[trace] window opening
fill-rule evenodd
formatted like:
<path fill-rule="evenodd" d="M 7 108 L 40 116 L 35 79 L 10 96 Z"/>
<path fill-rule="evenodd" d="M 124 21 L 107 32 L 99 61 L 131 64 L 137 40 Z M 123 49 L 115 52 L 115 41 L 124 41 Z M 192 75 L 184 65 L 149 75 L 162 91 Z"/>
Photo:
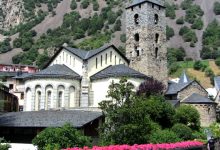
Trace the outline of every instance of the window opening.
<path fill-rule="evenodd" d="M 135 35 L 135 41 L 138 42 L 139 40 L 139 34 L 137 32 Z"/>
<path fill-rule="evenodd" d="M 155 35 L 155 42 L 158 43 L 159 39 L 159 34 L 157 32 Z"/>
<path fill-rule="evenodd" d="M 158 48 L 155 48 L 155 58 L 158 58 Z"/>
<path fill-rule="evenodd" d="M 137 26 L 139 23 L 139 16 L 140 15 L 136 14 L 134 16 L 134 21 Z"/>
<path fill-rule="evenodd" d="M 106 65 L 107 63 L 107 54 L 106 52 L 105 63 Z"/>
<path fill-rule="evenodd" d="M 159 18 L 157 14 L 155 14 L 154 19 L 155 24 L 158 24 Z"/>
<path fill-rule="evenodd" d="M 98 66 L 98 58 L 96 58 L 96 70 Z"/>
<path fill-rule="evenodd" d="M 101 65 L 102 67 L 102 62 L 103 58 L 101 54 Z"/>

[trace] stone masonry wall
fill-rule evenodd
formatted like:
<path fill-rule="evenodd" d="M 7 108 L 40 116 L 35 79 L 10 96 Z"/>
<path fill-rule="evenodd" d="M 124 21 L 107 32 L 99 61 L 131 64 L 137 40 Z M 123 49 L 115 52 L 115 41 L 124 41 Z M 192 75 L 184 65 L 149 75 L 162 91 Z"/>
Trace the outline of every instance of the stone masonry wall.
<path fill-rule="evenodd" d="M 216 108 L 215 104 L 206 105 L 202 104 L 190 104 L 193 106 L 197 109 L 200 115 L 200 120 L 202 128 L 203 127 L 207 127 L 211 125 L 212 123 L 216 122 Z"/>
<path fill-rule="evenodd" d="M 204 90 L 206 89 L 204 89 L 196 82 L 191 83 L 188 87 L 187 87 L 180 92 L 178 94 L 177 98 L 182 101 L 183 99 L 193 94 L 194 93 L 200 94 L 201 95 L 205 97 L 208 97 L 208 93 Z"/>
<path fill-rule="evenodd" d="M 126 44 L 126 55 L 129 60 L 130 58 L 130 67 L 147 75 L 147 76 L 151 76 L 165 83 L 167 80 L 167 59 L 166 54 L 167 56 L 166 41 L 166 29 L 165 12 L 164 8 L 160 7 L 156 5 L 152 6 L 152 3 L 144 3 L 140 6 L 136 6 L 132 8 L 127 9 L 126 18 L 126 35 L 127 39 Z M 135 24 L 134 16 L 138 13 L 138 24 Z M 155 14 L 159 15 L 158 16 L 158 24 L 155 24 Z M 139 34 L 139 41 L 135 40 L 135 34 Z M 135 49 L 138 48 L 139 52 L 139 56 L 137 56 Z M 157 43 L 156 40 L 156 34 L 159 35 Z M 157 48 L 158 50 L 157 55 L 156 52 Z"/>

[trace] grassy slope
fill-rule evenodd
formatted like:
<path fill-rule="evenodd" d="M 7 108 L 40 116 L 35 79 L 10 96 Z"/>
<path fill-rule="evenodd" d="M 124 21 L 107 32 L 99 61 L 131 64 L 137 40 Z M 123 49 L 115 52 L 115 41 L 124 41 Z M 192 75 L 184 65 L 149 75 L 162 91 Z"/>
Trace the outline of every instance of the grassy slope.
<path fill-rule="evenodd" d="M 210 78 L 205 76 L 205 72 L 199 71 L 193 69 L 194 62 L 193 61 L 190 61 L 186 62 L 179 62 L 180 67 L 181 66 L 174 74 L 170 75 L 171 78 L 176 78 L 180 76 L 182 74 L 183 70 L 186 70 L 188 75 L 189 75 L 191 79 L 195 79 L 199 81 L 205 88 L 209 88 L 213 87 L 210 81 Z M 220 74 L 220 70 L 218 66 L 216 66 L 215 62 L 212 60 L 205 60 L 201 62 L 204 63 L 202 64 L 209 66 L 213 71 L 215 75 L 219 75 Z"/>

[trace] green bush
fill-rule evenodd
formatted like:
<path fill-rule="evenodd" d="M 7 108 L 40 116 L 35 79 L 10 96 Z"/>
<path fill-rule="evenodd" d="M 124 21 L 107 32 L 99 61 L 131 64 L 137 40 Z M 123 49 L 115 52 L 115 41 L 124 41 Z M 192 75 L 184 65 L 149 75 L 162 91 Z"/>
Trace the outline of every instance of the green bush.
<path fill-rule="evenodd" d="M 5 138 L 0 138 L 0 150 L 8 150 L 11 146 L 3 139 Z M 2 144 L 3 143 L 5 144 Z"/>
<path fill-rule="evenodd" d="M 219 2 L 215 2 L 214 5 L 214 9 L 213 10 L 216 15 L 220 15 L 220 3 Z"/>
<path fill-rule="evenodd" d="M 209 77 L 214 76 L 214 73 L 211 68 L 210 69 L 209 67 L 205 69 L 205 76 Z"/>
<path fill-rule="evenodd" d="M 200 61 L 196 61 L 193 66 L 194 69 L 197 70 L 201 70 L 203 66 L 202 62 Z"/>
<path fill-rule="evenodd" d="M 186 26 L 184 26 L 180 28 L 179 35 L 181 35 L 181 36 L 189 32 L 191 30 Z"/>
<path fill-rule="evenodd" d="M 90 138 L 83 136 L 80 132 L 73 128 L 70 124 L 67 124 L 62 127 L 58 128 L 51 128 L 53 127 L 47 128 L 38 134 L 32 141 L 33 144 L 37 146 L 39 150 L 43 150 L 46 148 L 58 148 L 60 149 L 70 147 L 78 147 L 91 146 L 90 139 Z"/>
<path fill-rule="evenodd" d="M 11 48 L 10 43 L 10 39 L 8 38 L 6 39 L 2 42 L 0 42 L 0 54 L 3 53 L 7 52 L 13 49 Z"/>
<path fill-rule="evenodd" d="M 176 24 L 182 24 L 180 25 L 184 24 L 184 17 L 181 17 L 176 20 Z"/>
<path fill-rule="evenodd" d="M 72 0 L 71 5 L 72 6 L 70 6 L 72 10 L 75 10 L 77 8 L 77 4 L 75 0 Z"/>
<path fill-rule="evenodd" d="M 192 29 L 196 29 L 201 30 L 203 27 L 203 22 L 201 18 L 197 18 L 199 19 L 196 19 L 193 23 L 191 27 Z"/>
<path fill-rule="evenodd" d="M 85 9 L 89 6 L 89 0 L 84 0 L 81 2 L 81 6 L 84 10 Z"/>
<path fill-rule="evenodd" d="M 215 64 L 220 67 L 220 57 L 219 57 L 215 60 Z"/>
<path fill-rule="evenodd" d="M 192 140 L 193 138 L 192 129 L 187 126 L 186 125 L 177 123 L 178 124 L 176 124 L 171 128 L 171 132 L 172 131 L 180 138 L 186 141 L 188 140 Z"/>
<path fill-rule="evenodd" d="M 166 37 L 168 41 L 171 37 L 173 37 L 175 33 L 174 32 L 173 28 L 172 28 L 168 26 L 166 26 Z"/>
<path fill-rule="evenodd" d="M 174 4 L 172 5 L 168 4 L 170 3 L 165 3 L 166 8 L 166 12 L 165 13 L 166 17 L 168 17 L 172 19 L 175 19 L 176 16 L 175 11 L 175 5 Z"/>
<path fill-rule="evenodd" d="M 193 106 L 187 105 L 184 105 L 180 106 L 180 107 L 176 109 L 175 119 L 176 123 L 179 123 L 184 124 L 191 128 L 193 130 L 199 130 L 200 126 L 200 116 L 198 111 Z"/>
<path fill-rule="evenodd" d="M 153 144 L 162 143 L 173 143 L 178 142 L 183 140 L 177 136 L 178 135 L 173 132 L 174 131 L 167 130 L 158 130 L 156 131 L 150 135 L 150 143 L 155 143 Z"/>

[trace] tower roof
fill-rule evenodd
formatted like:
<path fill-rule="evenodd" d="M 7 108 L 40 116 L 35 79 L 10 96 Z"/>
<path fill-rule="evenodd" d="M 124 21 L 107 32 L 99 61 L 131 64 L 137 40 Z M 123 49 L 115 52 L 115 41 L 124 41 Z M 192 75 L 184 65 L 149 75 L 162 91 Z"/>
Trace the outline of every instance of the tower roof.
<path fill-rule="evenodd" d="M 185 71 L 186 70 L 184 70 L 180 78 L 179 83 L 189 83 L 191 80 L 190 79 L 187 75 Z"/>
<path fill-rule="evenodd" d="M 131 4 L 126 8 L 129 8 L 143 3 L 147 2 L 152 3 L 158 5 L 162 7 L 166 7 L 164 5 L 164 0 L 133 0 L 132 4 Z"/>

